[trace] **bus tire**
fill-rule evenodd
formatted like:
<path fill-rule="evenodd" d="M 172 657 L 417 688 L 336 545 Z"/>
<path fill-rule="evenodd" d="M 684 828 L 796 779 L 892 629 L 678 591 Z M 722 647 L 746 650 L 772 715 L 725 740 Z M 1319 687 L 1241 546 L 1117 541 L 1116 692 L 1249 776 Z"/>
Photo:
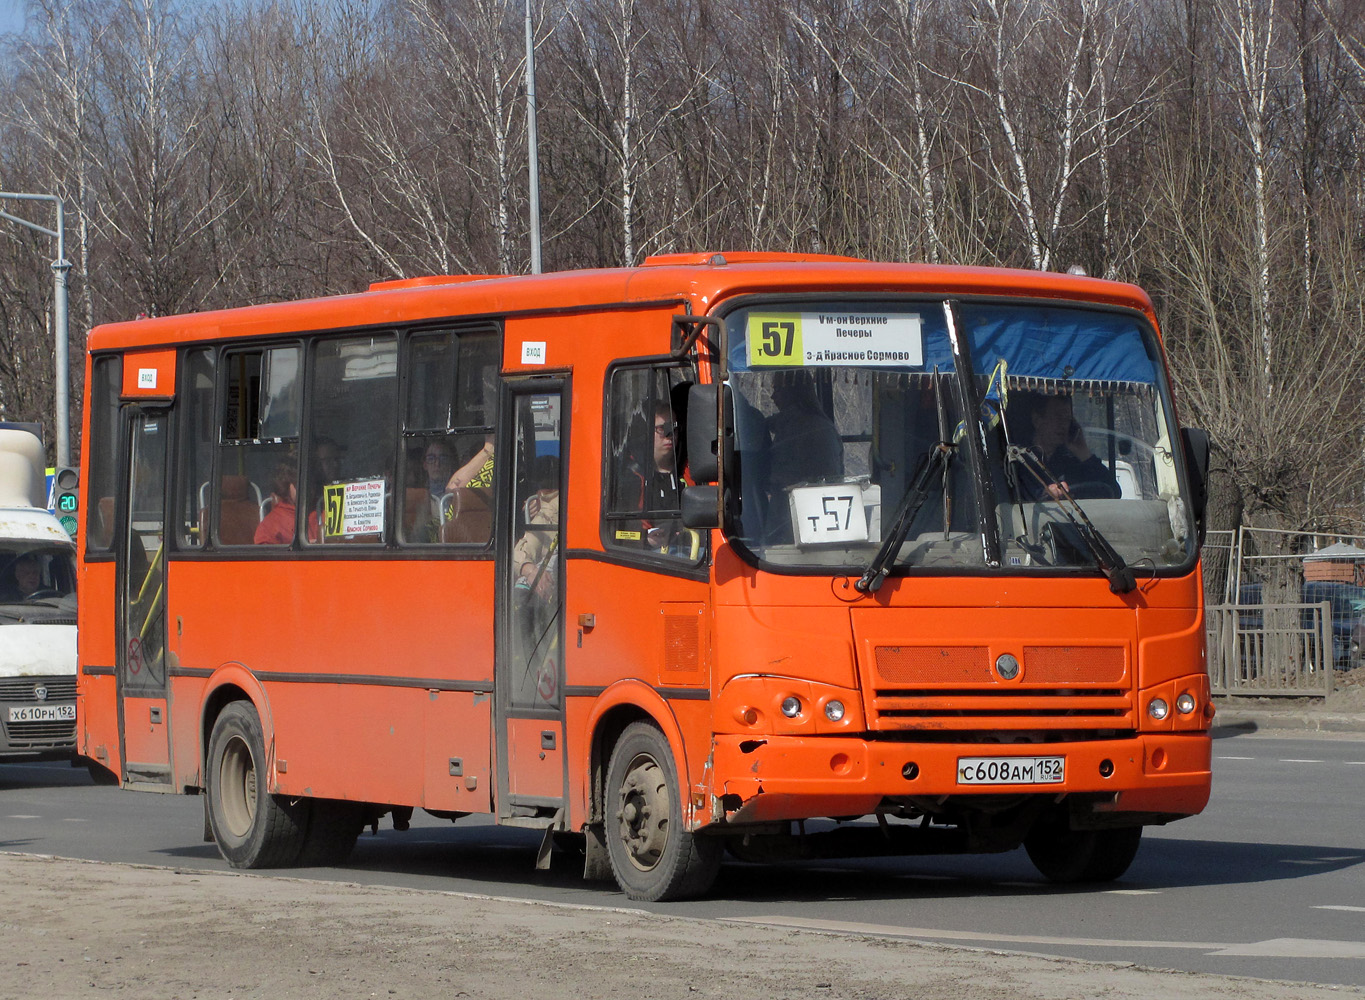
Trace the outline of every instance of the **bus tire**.
<path fill-rule="evenodd" d="M 1074 831 L 1050 823 L 1037 825 L 1023 844 L 1030 859 L 1041 874 L 1050 881 L 1058 883 L 1095 883 L 1110 882 L 1122 876 L 1132 863 L 1140 845 L 1142 826 L 1097 830 Z"/>
<path fill-rule="evenodd" d="M 705 893 L 716 880 L 723 848 L 720 838 L 701 836 L 685 830 L 677 769 L 667 739 L 653 722 L 637 721 L 627 727 L 614 747 L 607 770 L 605 829 L 611 871 L 623 892 L 632 900 L 653 902 L 693 897 Z"/>
<path fill-rule="evenodd" d="M 282 867 L 295 864 L 303 844 L 308 822 L 308 801 L 269 794 L 265 767 L 266 757 L 262 728 L 256 710 L 249 702 L 235 701 L 226 706 L 216 720 L 210 737 L 206 769 L 206 790 L 210 824 L 221 854 L 233 867 L 248 869 Z"/>
<path fill-rule="evenodd" d="M 347 801 L 316 799 L 311 802 L 306 834 L 296 863 L 303 867 L 333 867 L 342 865 L 348 860 L 365 825 L 365 810 L 361 804 Z"/>

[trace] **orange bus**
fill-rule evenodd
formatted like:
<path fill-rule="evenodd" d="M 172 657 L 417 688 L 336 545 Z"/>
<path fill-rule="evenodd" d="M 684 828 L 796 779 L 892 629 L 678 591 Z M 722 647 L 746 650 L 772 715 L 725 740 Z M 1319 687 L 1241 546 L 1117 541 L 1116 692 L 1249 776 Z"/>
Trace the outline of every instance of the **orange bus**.
<path fill-rule="evenodd" d="M 1210 794 L 1210 718 L 1199 559 L 1207 438 L 1179 429 L 1151 303 L 1139 288 L 1072 275 L 879 263 L 798 254 L 706 253 L 653 257 L 637 268 L 518 276 L 441 276 L 376 284 L 361 294 L 103 325 L 89 335 L 80 535 L 79 749 L 128 788 L 205 795 L 208 824 L 225 859 L 240 868 L 341 863 L 363 829 L 388 814 L 404 830 L 415 808 L 452 821 L 474 813 L 543 832 L 540 866 L 557 843 L 582 838 L 587 877 L 613 878 L 631 899 L 673 899 L 707 891 L 727 850 L 740 859 L 1025 849 L 1043 876 L 1060 881 L 1110 881 L 1129 867 L 1144 827 L 1199 813 Z"/>

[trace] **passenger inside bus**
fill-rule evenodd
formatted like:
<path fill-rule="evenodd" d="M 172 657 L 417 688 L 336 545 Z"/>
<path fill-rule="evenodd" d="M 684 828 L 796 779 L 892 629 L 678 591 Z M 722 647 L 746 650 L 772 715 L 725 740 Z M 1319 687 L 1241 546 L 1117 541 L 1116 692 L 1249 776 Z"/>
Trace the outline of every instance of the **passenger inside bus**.
<path fill-rule="evenodd" d="M 834 422 L 821 407 L 815 383 L 811 375 L 803 370 L 785 373 L 773 384 L 772 397 L 776 411 L 766 419 L 770 443 L 768 457 L 769 496 L 776 497 L 795 484 L 843 476 L 843 444 Z"/>
<path fill-rule="evenodd" d="M 1030 463 L 1016 474 L 1021 496 L 1025 500 L 1059 499 L 1068 494 L 1075 499 L 1116 499 L 1121 494 L 1115 473 L 1091 452 L 1082 429 L 1073 414 L 1073 403 L 1071 395 L 1046 395 L 1035 393 L 1017 393 L 1009 399 L 1009 409 L 1018 408 L 1028 433 L 1030 450 L 1041 463 L 1043 469 L 1037 469 Z M 1017 416 L 1011 423 L 1012 428 L 1021 425 Z"/>
<path fill-rule="evenodd" d="M 798 370 L 780 374 L 772 386 L 772 401 L 776 409 L 765 421 L 768 439 L 767 460 L 768 541 L 776 543 L 792 542 L 793 537 L 788 492 L 793 486 L 840 479 L 844 476 L 843 444 L 836 426 L 821 405 L 814 376 L 810 372 Z"/>
<path fill-rule="evenodd" d="M 443 437 L 436 437 L 428 442 L 423 454 L 424 488 L 420 488 L 416 495 L 420 497 L 411 528 L 411 537 L 415 540 L 430 542 L 439 541 L 442 521 L 443 500 L 448 494 L 448 483 L 455 468 L 455 455 L 450 443 Z"/>
<path fill-rule="evenodd" d="M 293 462 L 286 460 L 277 464 L 272 477 L 270 505 L 268 511 L 255 530 L 254 543 L 258 545 L 286 545 L 292 542 L 295 534 L 297 491 L 297 472 Z"/>
<path fill-rule="evenodd" d="M 446 484 L 447 492 L 467 487 L 478 488 L 491 488 L 493 482 L 494 454 L 494 435 L 488 434 L 481 449 L 477 452 L 463 465 L 452 474 Z"/>
<path fill-rule="evenodd" d="M 556 584 L 554 558 L 557 547 L 560 497 L 559 492 L 559 460 L 553 456 L 542 456 L 535 461 L 532 474 L 535 491 L 524 501 L 523 510 L 526 529 L 514 547 L 512 563 L 517 575 L 516 588 L 527 590 L 541 600 L 549 600 L 554 596 Z"/>

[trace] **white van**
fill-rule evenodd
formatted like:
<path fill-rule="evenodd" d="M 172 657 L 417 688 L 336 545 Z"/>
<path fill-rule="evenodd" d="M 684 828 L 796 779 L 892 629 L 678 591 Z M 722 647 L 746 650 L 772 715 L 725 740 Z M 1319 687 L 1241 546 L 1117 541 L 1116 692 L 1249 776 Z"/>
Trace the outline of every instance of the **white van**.
<path fill-rule="evenodd" d="M 0 759 L 17 757 L 44 758 L 72 757 L 76 748 L 76 583 L 74 542 L 47 508 L 42 441 L 37 424 L 0 423 Z"/>

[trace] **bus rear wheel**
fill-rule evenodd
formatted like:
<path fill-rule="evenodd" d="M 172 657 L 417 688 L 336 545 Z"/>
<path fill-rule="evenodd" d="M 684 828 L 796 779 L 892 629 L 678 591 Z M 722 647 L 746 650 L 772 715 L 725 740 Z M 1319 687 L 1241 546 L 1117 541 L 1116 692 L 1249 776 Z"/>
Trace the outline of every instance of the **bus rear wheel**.
<path fill-rule="evenodd" d="M 1030 859 L 1042 875 L 1050 881 L 1060 883 L 1099 883 L 1113 881 L 1125 873 L 1134 859 L 1140 845 L 1142 826 L 1112 829 L 1075 831 L 1056 823 L 1039 823 L 1023 844 Z"/>
<path fill-rule="evenodd" d="M 263 734 L 258 714 L 249 702 L 237 701 L 226 706 L 213 725 L 205 771 L 208 812 L 211 830 L 222 855 L 233 867 L 250 869 L 290 866 L 298 859 L 308 827 L 308 801 L 269 794 Z"/>
<path fill-rule="evenodd" d="M 703 894 L 712 886 L 718 872 L 723 846 L 718 838 L 700 836 L 685 830 L 677 771 L 667 739 L 653 722 L 635 722 L 626 728 L 614 748 L 608 765 L 606 791 L 606 837 L 610 864 L 618 885 L 630 899 L 649 902 L 687 898 Z"/>

